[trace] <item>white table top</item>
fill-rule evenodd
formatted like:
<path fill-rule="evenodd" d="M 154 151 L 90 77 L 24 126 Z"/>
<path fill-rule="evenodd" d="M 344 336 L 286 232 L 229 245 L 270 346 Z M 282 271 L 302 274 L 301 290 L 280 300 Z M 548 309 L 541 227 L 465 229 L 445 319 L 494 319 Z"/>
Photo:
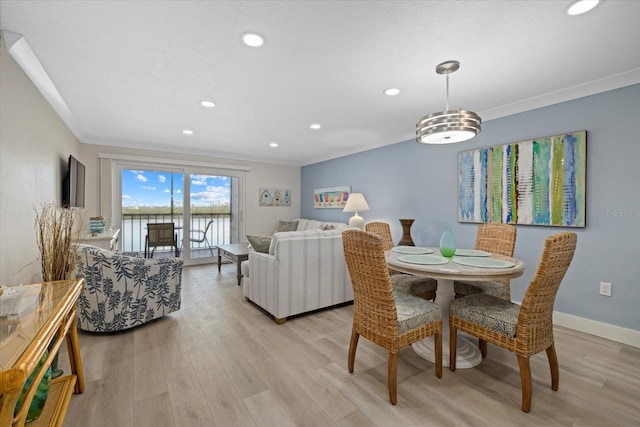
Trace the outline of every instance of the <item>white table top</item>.
<path fill-rule="evenodd" d="M 391 251 L 386 251 L 386 257 L 388 266 L 395 270 L 411 274 L 431 277 L 436 279 L 467 280 L 471 281 L 476 280 L 480 281 L 492 278 L 510 279 L 521 276 L 526 268 L 526 264 L 519 259 L 495 254 L 491 254 L 491 258 L 513 262 L 514 266 L 507 268 L 496 268 L 474 267 L 457 264 L 450 259 L 446 264 L 427 265 L 408 263 L 398 260 L 398 257 L 404 255 Z M 439 255 L 439 248 L 429 248 L 434 250 L 433 255 Z"/>

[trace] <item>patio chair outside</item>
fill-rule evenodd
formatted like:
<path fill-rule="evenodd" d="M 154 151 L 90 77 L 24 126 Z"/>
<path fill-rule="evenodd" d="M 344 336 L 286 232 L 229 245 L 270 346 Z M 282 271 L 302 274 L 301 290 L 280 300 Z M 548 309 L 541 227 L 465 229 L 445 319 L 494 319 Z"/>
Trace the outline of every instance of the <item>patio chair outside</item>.
<path fill-rule="evenodd" d="M 145 258 L 152 258 L 156 248 L 161 247 L 173 247 L 175 252 L 175 256 L 179 257 L 179 251 L 177 241 L 177 234 L 175 231 L 175 227 L 174 223 L 149 223 L 147 226 L 147 235 L 145 239 L 145 249 L 144 254 Z"/>

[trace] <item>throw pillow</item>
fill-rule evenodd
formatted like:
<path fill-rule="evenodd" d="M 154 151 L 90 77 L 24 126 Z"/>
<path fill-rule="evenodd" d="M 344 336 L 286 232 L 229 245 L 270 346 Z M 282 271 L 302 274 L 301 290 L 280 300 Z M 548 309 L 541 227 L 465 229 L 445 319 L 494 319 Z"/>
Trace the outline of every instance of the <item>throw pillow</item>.
<path fill-rule="evenodd" d="M 271 236 L 262 236 L 246 235 L 247 239 L 255 251 L 264 253 L 268 253 L 271 240 Z"/>
<path fill-rule="evenodd" d="M 297 231 L 298 221 L 279 221 L 278 232 Z"/>

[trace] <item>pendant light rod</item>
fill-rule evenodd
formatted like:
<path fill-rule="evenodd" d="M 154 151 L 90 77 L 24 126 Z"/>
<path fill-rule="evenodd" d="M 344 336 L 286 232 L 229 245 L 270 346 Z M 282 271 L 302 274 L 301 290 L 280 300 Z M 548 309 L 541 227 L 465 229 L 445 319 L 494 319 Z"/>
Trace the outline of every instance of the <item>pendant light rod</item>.
<path fill-rule="evenodd" d="M 446 77 L 446 96 L 445 111 L 448 111 L 449 109 L 449 74 L 447 74 Z"/>
<path fill-rule="evenodd" d="M 451 60 L 440 63 L 436 67 L 436 72 L 442 75 L 443 73 L 446 77 L 446 98 L 445 111 L 449 111 L 449 75 L 454 72 L 458 70 L 460 66 L 459 61 Z"/>

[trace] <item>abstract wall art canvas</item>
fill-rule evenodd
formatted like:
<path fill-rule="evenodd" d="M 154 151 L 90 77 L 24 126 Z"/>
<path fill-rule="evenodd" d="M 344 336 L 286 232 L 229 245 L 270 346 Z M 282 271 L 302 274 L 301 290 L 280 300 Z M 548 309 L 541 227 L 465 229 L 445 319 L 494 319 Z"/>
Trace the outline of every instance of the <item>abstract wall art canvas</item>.
<path fill-rule="evenodd" d="M 586 227 L 586 130 L 467 151 L 459 153 L 458 200 L 458 222 L 500 222 L 514 224 L 573 227 Z"/>

